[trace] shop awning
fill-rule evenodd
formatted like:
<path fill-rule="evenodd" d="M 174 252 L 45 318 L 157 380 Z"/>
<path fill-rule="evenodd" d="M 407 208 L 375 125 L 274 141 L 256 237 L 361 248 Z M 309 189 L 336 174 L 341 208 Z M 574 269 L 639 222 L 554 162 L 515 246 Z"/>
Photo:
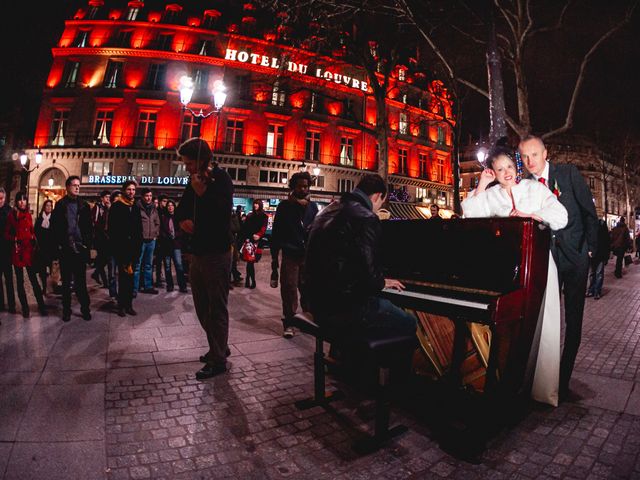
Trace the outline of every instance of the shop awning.
<path fill-rule="evenodd" d="M 418 206 L 414 204 L 398 202 L 389 202 L 389 210 L 391 214 L 391 219 L 425 219 L 429 217 L 421 212 Z"/>

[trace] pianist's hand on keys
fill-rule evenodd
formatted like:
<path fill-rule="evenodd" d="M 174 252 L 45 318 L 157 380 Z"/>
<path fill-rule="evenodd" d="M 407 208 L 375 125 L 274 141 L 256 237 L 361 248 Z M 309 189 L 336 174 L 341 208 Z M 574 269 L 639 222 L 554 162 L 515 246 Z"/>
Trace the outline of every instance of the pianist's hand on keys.
<path fill-rule="evenodd" d="M 400 291 L 404 290 L 405 286 L 399 281 L 394 279 L 385 279 L 385 289 L 394 289 Z"/>

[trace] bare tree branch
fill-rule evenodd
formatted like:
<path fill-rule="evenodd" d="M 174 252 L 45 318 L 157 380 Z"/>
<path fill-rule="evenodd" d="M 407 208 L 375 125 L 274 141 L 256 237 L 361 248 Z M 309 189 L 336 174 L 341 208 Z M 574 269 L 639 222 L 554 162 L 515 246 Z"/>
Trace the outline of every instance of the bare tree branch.
<path fill-rule="evenodd" d="M 623 19 L 607 31 L 596 41 L 585 55 L 581 63 L 579 73 L 575 83 L 573 92 L 565 120 L 565 123 L 561 126 L 544 134 L 541 138 L 547 138 L 569 130 L 573 125 L 573 119 L 576 105 L 584 80 L 586 70 L 589 63 L 595 53 L 604 42 L 629 22 L 638 4 L 637 0 L 629 9 Z"/>
<path fill-rule="evenodd" d="M 553 25 L 545 27 L 540 27 L 533 30 L 533 22 L 531 22 L 531 27 L 527 33 L 530 37 L 537 34 L 552 31 L 558 30 L 562 28 L 566 14 L 568 10 L 572 3 L 572 0 L 567 0 L 558 18 L 557 22 Z"/>

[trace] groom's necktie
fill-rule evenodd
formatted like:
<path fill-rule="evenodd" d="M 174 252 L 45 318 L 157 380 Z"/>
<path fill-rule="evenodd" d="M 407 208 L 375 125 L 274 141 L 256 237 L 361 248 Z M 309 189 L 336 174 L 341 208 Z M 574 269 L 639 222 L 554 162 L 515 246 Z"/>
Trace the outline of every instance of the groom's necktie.
<path fill-rule="evenodd" d="M 541 183 L 545 186 L 547 186 L 547 185 L 546 181 L 544 177 L 540 177 L 539 176 L 538 181 Z"/>

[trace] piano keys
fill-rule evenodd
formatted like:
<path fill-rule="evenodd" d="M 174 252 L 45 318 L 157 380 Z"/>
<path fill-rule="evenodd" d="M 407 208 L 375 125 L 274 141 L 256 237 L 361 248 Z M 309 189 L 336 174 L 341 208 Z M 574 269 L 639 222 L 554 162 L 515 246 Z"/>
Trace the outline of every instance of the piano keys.
<path fill-rule="evenodd" d="M 514 218 L 489 218 L 485 219 L 458 219 L 441 222 L 416 221 L 383 221 L 382 254 L 385 277 L 399 279 L 407 288 L 403 291 L 384 289 L 382 295 L 397 305 L 413 311 L 418 319 L 418 334 L 424 359 L 423 370 L 434 378 L 447 378 L 476 391 L 483 392 L 500 390 L 516 394 L 527 394 L 533 374 L 530 357 L 536 358 L 535 337 L 539 314 L 546 285 L 550 234 L 544 226 L 530 219 Z"/>

